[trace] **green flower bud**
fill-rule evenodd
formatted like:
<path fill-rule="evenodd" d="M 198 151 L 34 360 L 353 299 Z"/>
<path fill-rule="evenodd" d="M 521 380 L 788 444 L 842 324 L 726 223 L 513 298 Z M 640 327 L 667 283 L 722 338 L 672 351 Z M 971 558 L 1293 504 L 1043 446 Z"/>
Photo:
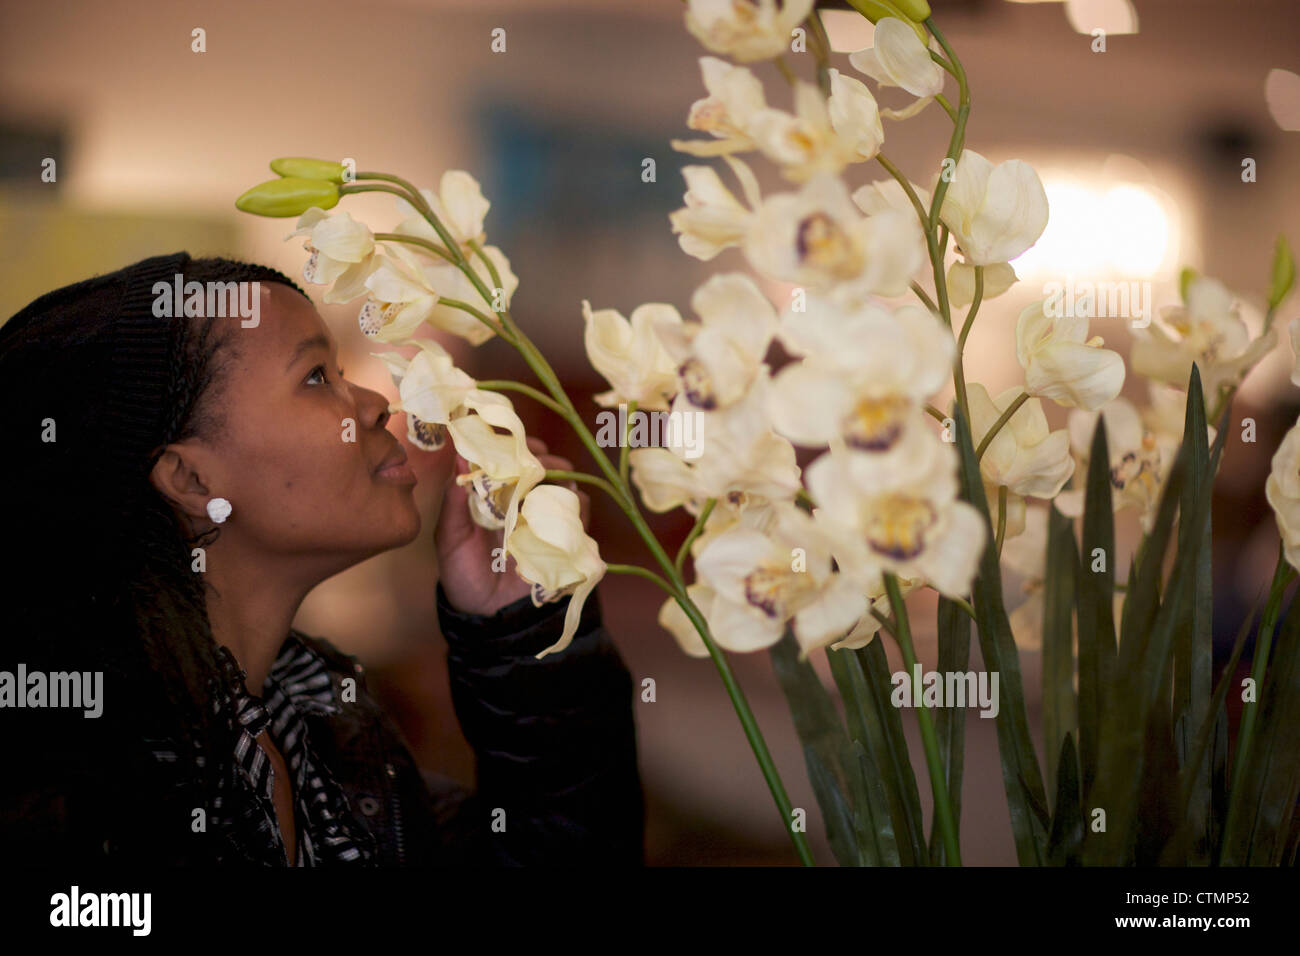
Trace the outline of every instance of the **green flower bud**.
<path fill-rule="evenodd" d="M 1180 271 L 1179 280 L 1179 294 L 1185 305 L 1187 300 L 1189 286 L 1193 280 L 1197 278 L 1198 274 L 1196 270 L 1190 267 L 1185 267 Z"/>
<path fill-rule="evenodd" d="M 928 49 L 929 36 L 916 20 L 928 18 L 930 14 L 928 4 L 923 0 L 847 0 L 848 4 L 873 23 L 887 17 L 899 19 L 911 26 Z M 910 7 L 917 12 L 925 11 L 922 17 L 912 17 L 905 9 Z"/>
<path fill-rule="evenodd" d="M 926 0 L 892 0 L 902 13 L 914 21 L 920 22 L 931 17 L 931 10 Z"/>
<path fill-rule="evenodd" d="M 336 205 L 339 199 L 338 185 L 324 180 L 296 177 L 285 177 L 266 181 L 244 192 L 235 202 L 237 208 L 246 212 L 269 217 L 284 217 L 299 216 L 311 207 L 329 209 Z"/>
<path fill-rule="evenodd" d="M 1268 301 L 1270 308 L 1276 308 L 1286 297 L 1294 284 L 1295 276 L 1295 263 L 1284 235 L 1278 235 L 1272 265 L 1270 290 Z"/>
<path fill-rule="evenodd" d="M 270 164 L 271 170 L 283 177 L 295 177 L 309 179 L 323 180 L 339 184 L 344 182 L 345 166 L 340 163 L 317 159 L 297 157 L 284 157 L 272 160 Z"/>

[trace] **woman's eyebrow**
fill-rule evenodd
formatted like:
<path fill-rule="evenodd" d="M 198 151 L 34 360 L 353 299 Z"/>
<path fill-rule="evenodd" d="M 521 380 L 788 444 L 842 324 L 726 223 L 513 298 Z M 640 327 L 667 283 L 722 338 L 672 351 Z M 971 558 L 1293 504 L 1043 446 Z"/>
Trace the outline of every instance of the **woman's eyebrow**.
<path fill-rule="evenodd" d="M 330 340 L 322 333 L 318 333 L 301 341 L 296 347 L 286 367 L 287 372 L 307 352 L 314 348 L 330 349 Z"/>

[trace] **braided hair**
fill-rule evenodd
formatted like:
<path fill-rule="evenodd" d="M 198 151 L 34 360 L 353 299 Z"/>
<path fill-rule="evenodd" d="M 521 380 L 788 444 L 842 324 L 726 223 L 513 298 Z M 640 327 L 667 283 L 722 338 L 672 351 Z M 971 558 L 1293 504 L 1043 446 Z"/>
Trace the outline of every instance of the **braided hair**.
<path fill-rule="evenodd" d="M 2 739 L 8 784 L 31 800 L 40 786 L 68 803 L 68 820 L 96 820 L 100 840 L 104 821 L 142 854 L 167 850 L 169 827 L 187 826 L 194 806 L 210 806 L 230 768 L 234 723 L 219 705 L 226 681 L 206 611 L 203 576 L 194 571 L 192 550 L 215 542 L 221 528 L 191 536 L 172 503 L 146 479 L 167 445 L 191 438 L 218 439 L 227 426 L 220 397 L 235 348 L 233 330 L 209 316 L 172 320 L 166 327 L 169 362 L 161 439 L 141 465 L 139 478 L 106 502 L 102 471 L 114 424 L 104 398 L 110 357 L 117 346 L 114 323 L 102 320 L 116 307 L 112 287 L 97 276 L 42 297 L 37 317 L 28 309 L 0 327 L 0 439 L 10 460 L 0 471 L 0 501 L 12 517 L 6 535 L 10 572 L 0 575 L 0 611 L 10 623 L 0 635 L 0 669 L 103 671 L 104 719 L 86 720 L 81 715 L 17 711 Z M 185 279 L 206 282 L 272 281 L 304 290 L 277 270 L 228 258 L 198 258 L 185 264 Z M 160 747 L 177 753 L 170 767 L 160 767 L 154 751 Z M 36 422 L 57 430 L 56 440 L 40 439 Z M 101 519 L 109 510 L 129 516 L 125 524 Z M 156 803 L 139 800 L 142 789 L 156 794 Z"/>

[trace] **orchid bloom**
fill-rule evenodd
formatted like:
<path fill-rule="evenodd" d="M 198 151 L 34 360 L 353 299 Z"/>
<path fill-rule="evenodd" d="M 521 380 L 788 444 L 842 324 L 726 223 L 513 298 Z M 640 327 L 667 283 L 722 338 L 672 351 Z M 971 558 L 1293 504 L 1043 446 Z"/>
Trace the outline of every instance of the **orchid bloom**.
<path fill-rule="evenodd" d="M 776 0 L 754 0 L 750 2 L 736 2 L 732 0 L 687 0 L 685 27 L 706 48 L 740 62 L 751 62 L 775 58 L 789 48 L 792 30 L 809 16 L 815 0 L 786 0 L 778 7 Z"/>
<path fill-rule="evenodd" d="M 399 400 L 390 407 L 406 412 L 408 424 L 408 438 L 419 448 L 430 451 L 439 450 L 445 442 L 446 426 L 452 418 L 466 413 L 465 400 L 477 390 L 476 381 L 456 366 L 450 354 L 433 339 L 421 338 L 413 341 L 421 350 L 409 360 L 394 352 L 370 353 L 385 362 L 399 390 Z"/>
<path fill-rule="evenodd" d="M 872 159 L 883 145 L 883 133 L 875 100 L 864 84 L 831 69 L 831 96 L 827 99 L 814 84 L 799 80 L 794 87 L 795 113 L 771 107 L 758 111 L 750 118 L 749 130 L 757 149 L 781 168 L 782 177 L 800 184 L 819 173 L 838 175 L 847 165 Z"/>
<path fill-rule="evenodd" d="M 918 98 L 903 110 L 886 109 L 881 111 L 883 116 L 897 120 L 909 118 L 921 110 L 943 90 L 944 74 L 912 27 L 895 17 L 883 17 L 875 23 L 874 46 L 850 54 L 849 61 L 854 68 L 873 78 L 882 87 L 899 87 Z"/>
<path fill-rule="evenodd" d="M 485 243 L 484 219 L 491 205 L 482 194 L 480 185 L 471 174 L 462 170 L 447 170 L 442 174 L 437 195 L 427 188 L 419 189 L 420 194 L 463 251 L 468 251 L 470 242 Z M 442 246 L 442 240 L 434 228 L 408 200 L 399 197 L 396 201 L 399 210 L 406 218 L 394 229 L 397 233 L 421 238 Z"/>
<path fill-rule="evenodd" d="M 996 166 L 974 150 L 964 149 L 957 163 L 940 211 L 940 219 L 949 229 L 967 263 L 973 266 L 1002 263 L 1021 255 L 1038 240 L 1048 223 L 1048 201 L 1041 182 L 1032 167 L 1020 160 L 1009 160 Z"/>
<path fill-rule="evenodd" d="M 761 196 L 753 171 L 742 161 L 732 156 L 724 156 L 740 182 L 748 208 L 731 193 L 713 168 L 705 166 L 686 166 L 681 170 L 689 188 L 684 197 L 685 207 L 670 213 L 669 217 L 673 232 L 679 235 L 679 245 L 685 253 L 703 261 L 709 261 L 724 249 L 741 244 L 751 225 L 754 210 L 761 204 Z"/>
<path fill-rule="evenodd" d="M 363 282 L 375 266 L 375 242 L 372 231 L 365 225 L 357 222 L 345 211 L 331 216 L 318 207 L 312 207 L 299 217 L 296 230 L 285 239 L 307 235 L 304 245 L 310 256 L 303 269 L 303 277 L 308 283 L 333 286 L 323 296 L 327 303 L 347 302 L 365 292 Z"/>
<path fill-rule="evenodd" d="M 908 429 L 906 454 L 880 456 L 852 450 L 839 443 L 811 463 L 805 471 L 805 482 L 831 532 L 840 537 L 841 567 L 879 567 L 905 578 L 921 578 L 948 597 L 967 595 L 986 541 L 986 525 L 976 508 L 958 498 L 956 449 L 928 429 Z"/>
<path fill-rule="evenodd" d="M 697 577 L 716 594 L 709 626 L 719 646 L 732 651 L 744 652 L 765 649 L 780 640 L 789 621 L 800 646 L 800 660 L 805 660 L 811 651 L 845 635 L 868 610 L 864 593 L 870 582 L 857 572 L 832 571 L 832 538 L 808 515 L 792 503 L 780 508 L 767 534 L 740 525 L 716 535 L 694 561 Z"/>
<path fill-rule="evenodd" d="M 725 407 L 739 400 L 755 381 L 777 324 L 775 310 L 753 280 L 743 273 L 724 273 L 713 276 L 692 294 L 691 307 L 697 318 L 685 322 L 672 307 L 663 307 L 653 316 L 653 329 L 667 354 L 676 365 L 681 394 L 695 409 L 710 410 Z"/>
<path fill-rule="evenodd" d="M 1197 275 L 1187 284 L 1185 305 L 1162 308 L 1160 316 L 1148 328 L 1135 330 L 1130 359 L 1135 372 L 1186 390 L 1193 362 L 1199 367 L 1207 403 L 1214 403 L 1221 386 L 1235 385 L 1276 343 L 1276 331 L 1272 329 L 1253 339 L 1232 293 L 1217 279 Z"/>
<path fill-rule="evenodd" d="M 585 602 L 606 572 L 606 565 L 600 556 L 597 542 L 585 533 L 580 514 L 580 499 L 571 489 L 555 485 L 541 485 L 531 490 L 523 499 L 518 521 L 506 539 L 506 550 L 514 558 L 519 576 L 532 585 L 531 598 L 534 606 L 558 600 L 566 595 L 572 595 L 566 611 L 562 634 L 556 642 L 535 655 L 537 659 L 566 648 L 576 634 Z"/>
<path fill-rule="evenodd" d="M 1089 318 L 1066 315 L 1051 318 L 1045 314 L 1042 301 L 1025 308 L 1018 318 L 1016 330 L 1017 358 L 1025 371 L 1026 389 L 1031 395 L 1046 397 L 1061 405 L 1094 411 L 1116 397 L 1122 388 L 1125 376 L 1124 362 L 1118 353 L 1101 347 L 1104 342 L 1100 336 L 1088 339 Z"/>
<path fill-rule="evenodd" d="M 785 350 L 803 359 L 787 366 L 773 378 L 770 413 L 776 430 L 798 445 L 819 447 L 841 438 L 848 445 L 863 451 L 883 453 L 895 447 L 908 427 L 920 421 L 925 401 L 943 387 L 950 373 L 957 346 L 950 331 L 936 316 L 919 306 L 905 305 L 892 312 L 872 304 L 848 312 L 825 300 L 810 295 L 806 313 L 786 313 L 777 335 Z"/>
<path fill-rule="evenodd" d="M 1282 541 L 1285 559 L 1294 568 L 1300 569 L 1300 421 L 1287 432 L 1273 457 L 1271 471 L 1265 483 L 1266 497 L 1274 512 L 1277 525 Z"/>
<path fill-rule="evenodd" d="M 680 326 L 682 318 L 673 306 L 665 304 L 644 304 L 633 310 L 630 321 L 613 309 L 592 310 L 587 299 L 582 304 L 585 324 L 584 343 L 590 363 L 613 385 L 612 389 L 594 396 L 598 404 L 607 407 L 635 401 L 640 409 L 665 411 L 677 390 L 677 364 L 661 343 L 654 328 L 656 322 Z"/>
<path fill-rule="evenodd" d="M 451 419 L 446 425 L 458 454 L 473 466 L 469 472 L 456 477 L 457 483 L 469 487 L 469 508 L 475 523 L 489 529 L 504 529 L 504 538 L 508 539 L 516 522 L 521 499 L 545 478 L 545 469 L 528 448 L 524 427 L 507 398 L 495 392 L 476 391 L 464 397 L 463 406 L 469 413 Z M 499 433 L 498 428 L 506 428 L 507 434 Z"/>
<path fill-rule="evenodd" d="M 1136 407 L 1124 397 L 1117 397 L 1096 411 L 1072 410 L 1067 422 L 1072 447 L 1077 460 L 1076 475 L 1087 475 L 1092 442 L 1099 416 L 1105 421 L 1112 493 L 1112 507 L 1115 512 L 1133 506 L 1138 510 L 1143 529 L 1149 531 L 1153 524 L 1162 484 L 1172 462 L 1161 450 L 1155 436 L 1144 425 Z M 1081 485 L 1058 495 L 1055 504 L 1063 514 L 1075 518 L 1083 513 L 1084 491 Z"/>
<path fill-rule="evenodd" d="M 755 145 L 749 129 L 751 118 L 766 107 L 762 83 L 748 68 L 734 65 L 715 57 L 702 57 L 699 62 L 708 96 L 693 103 L 688 114 L 687 125 L 690 129 L 711 133 L 713 140 L 672 140 L 671 145 L 676 150 L 700 157 L 707 157 L 752 150 Z"/>
<path fill-rule="evenodd" d="M 868 217 L 861 216 L 840 177 L 818 173 L 794 193 L 770 194 L 756 213 L 742 247 L 752 266 L 763 274 L 851 302 L 873 294 L 891 297 L 906 294 L 913 276 L 926 258 L 924 236 L 914 213 L 890 208 Z"/>

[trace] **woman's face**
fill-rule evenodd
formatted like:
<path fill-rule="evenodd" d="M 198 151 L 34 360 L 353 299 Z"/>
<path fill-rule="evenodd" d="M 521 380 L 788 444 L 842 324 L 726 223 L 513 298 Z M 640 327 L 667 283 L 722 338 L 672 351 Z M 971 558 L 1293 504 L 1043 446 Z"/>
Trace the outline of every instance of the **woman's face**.
<path fill-rule="evenodd" d="M 414 499 L 415 475 L 407 465 L 380 471 L 380 463 L 404 456 L 403 446 L 386 427 L 387 397 L 346 381 L 340 376 L 335 343 L 326 324 L 309 301 L 282 283 L 262 282 L 259 325 L 232 328 L 233 350 L 216 397 L 225 429 L 209 443 L 195 442 L 193 460 L 206 497 L 221 496 L 231 501 L 232 511 L 220 534 L 240 543 L 235 550 L 281 561 L 288 558 L 326 576 L 382 551 L 411 542 L 419 534 L 421 521 Z"/>

